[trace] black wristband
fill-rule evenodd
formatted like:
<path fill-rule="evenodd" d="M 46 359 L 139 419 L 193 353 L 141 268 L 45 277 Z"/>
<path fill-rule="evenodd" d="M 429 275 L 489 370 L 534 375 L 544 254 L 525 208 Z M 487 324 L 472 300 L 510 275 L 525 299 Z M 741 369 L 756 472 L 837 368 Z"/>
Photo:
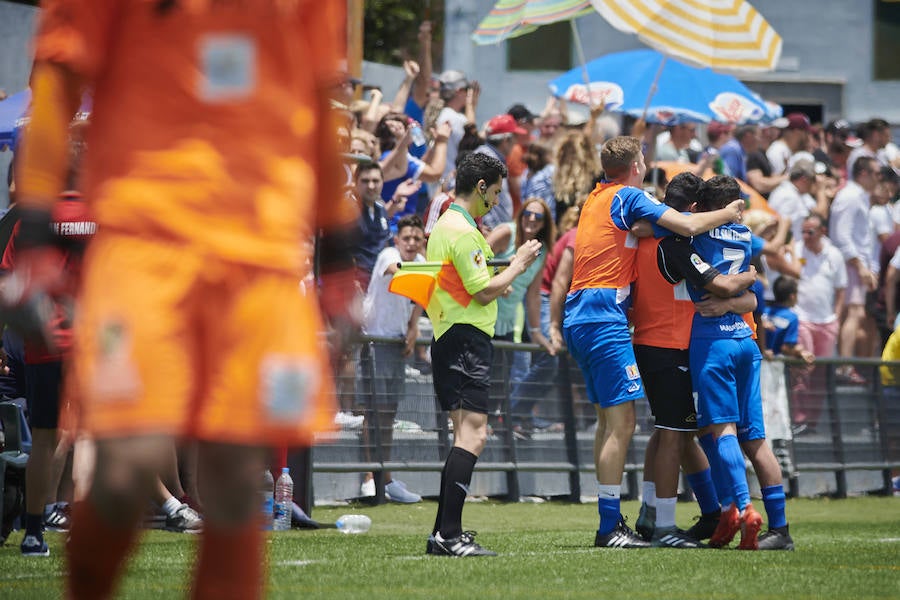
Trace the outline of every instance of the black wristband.
<path fill-rule="evenodd" d="M 51 214 L 49 210 L 39 208 L 21 207 L 19 211 L 20 218 L 19 223 L 19 229 L 16 241 L 17 246 L 22 249 L 54 245 L 58 242 L 57 236 L 52 228 Z"/>

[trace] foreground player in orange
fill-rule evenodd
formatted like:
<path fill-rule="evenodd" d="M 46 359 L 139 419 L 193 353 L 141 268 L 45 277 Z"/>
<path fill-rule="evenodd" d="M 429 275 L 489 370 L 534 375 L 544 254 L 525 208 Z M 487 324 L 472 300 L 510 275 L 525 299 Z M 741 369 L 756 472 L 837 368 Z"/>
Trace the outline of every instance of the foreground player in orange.
<path fill-rule="evenodd" d="M 263 446 L 308 444 L 314 431 L 328 426 L 334 413 L 329 365 L 320 341 L 323 324 L 315 294 L 302 295 L 299 284 L 306 262 L 304 243 L 320 232 L 322 303 L 332 321 L 348 321 L 346 308 L 353 290 L 349 245 L 357 218 L 351 206 L 338 200 L 340 173 L 326 96 L 345 40 L 345 4 L 340 2 L 289 1 L 219 2 L 212 0 L 47 0 L 41 15 L 33 76 L 33 116 L 20 157 L 18 176 L 22 215 L 17 276 L 25 281 L 23 301 L 54 278 L 47 256 L 56 252 L 49 225 L 51 207 L 63 184 L 67 127 L 85 85 L 93 88 L 93 112 L 82 186 L 99 230 L 86 253 L 73 365 L 83 428 L 97 439 L 96 475 L 87 500 L 76 507 L 68 550 L 68 597 L 103 599 L 113 595 L 134 541 L 141 515 L 173 438 L 199 439 L 205 521 L 191 593 L 196 598 L 256 598 L 262 596 L 264 559 L 256 489 L 265 454 Z"/>

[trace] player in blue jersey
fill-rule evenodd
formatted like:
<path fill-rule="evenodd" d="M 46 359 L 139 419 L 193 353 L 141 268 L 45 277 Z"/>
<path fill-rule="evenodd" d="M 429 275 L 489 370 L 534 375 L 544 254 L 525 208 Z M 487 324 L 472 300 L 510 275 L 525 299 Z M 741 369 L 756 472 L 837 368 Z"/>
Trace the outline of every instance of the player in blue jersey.
<path fill-rule="evenodd" d="M 595 438 L 594 457 L 599 488 L 598 503 L 600 522 L 595 538 L 596 547 L 637 548 L 650 546 L 626 525 L 620 511 L 621 484 L 627 451 L 635 428 L 634 401 L 645 396 L 631 341 L 626 313 L 630 305 L 631 286 L 636 279 L 637 238 L 630 230 L 637 220 L 644 219 L 681 235 L 695 235 L 723 223 L 740 220 L 743 203 L 736 197 L 720 209 L 687 216 L 663 205 L 640 189 L 646 168 L 639 140 L 622 135 L 607 141 L 600 154 L 606 177 L 588 197 L 582 208 L 573 256 L 572 278 L 565 304 L 563 331 L 568 349 L 584 375 L 588 397 L 595 406 L 599 424 Z"/>
<path fill-rule="evenodd" d="M 752 338 L 753 330 L 740 315 L 729 312 L 717 317 L 705 317 L 698 313 L 694 317 L 689 354 L 692 382 L 697 408 L 697 419 L 701 432 L 701 442 L 709 458 L 714 477 L 718 474 L 726 493 L 719 496 L 724 508 L 718 527 L 710 539 L 710 545 L 720 547 L 728 544 L 740 528 L 741 535 L 740 549 L 757 549 L 762 517 L 751 504 L 743 456 L 738 438 L 747 439 L 764 438 L 759 380 L 761 353 Z M 697 260 L 705 262 L 726 275 L 748 271 L 751 254 L 751 232 L 745 225 L 732 223 L 720 226 L 693 238 L 693 245 L 697 253 Z M 730 176 L 716 176 L 701 186 L 697 206 L 700 211 L 716 210 L 741 196 L 740 187 Z M 691 298 L 698 302 L 707 294 L 704 290 L 689 285 Z"/>

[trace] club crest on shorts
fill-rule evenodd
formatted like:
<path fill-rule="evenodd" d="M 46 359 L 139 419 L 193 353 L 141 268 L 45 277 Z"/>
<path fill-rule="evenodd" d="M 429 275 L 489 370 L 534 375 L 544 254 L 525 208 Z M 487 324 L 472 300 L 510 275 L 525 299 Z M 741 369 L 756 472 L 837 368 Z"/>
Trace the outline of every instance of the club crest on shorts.
<path fill-rule="evenodd" d="M 485 266 L 485 259 L 484 254 L 482 249 L 479 248 L 474 250 L 470 253 L 470 259 L 473 266 L 477 268 L 481 268 Z"/>
<path fill-rule="evenodd" d="M 303 357 L 278 355 L 271 355 L 264 358 L 260 366 L 260 397 L 270 419 L 275 420 L 298 420 L 303 416 L 319 387 L 319 376 L 314 364 Z"/>
<path fill-rule="evenodd" d="M 626 376 L 628 380 L 635 380 L 639 378 L 640 374 L 638 368 L 636 364 L 630 364 L 625 367 Z"/>
<path fill-rule="evenodd" d="M 100 401 L 130 401 L 137 397 L 142 389 L 142 382 L 133 356 L 132 335 L 127 325 L 115 319 L 104 321 L 96 333 L 96 352 L 92 366 L 94 371 L 89 380 L 89 392 Z"/>

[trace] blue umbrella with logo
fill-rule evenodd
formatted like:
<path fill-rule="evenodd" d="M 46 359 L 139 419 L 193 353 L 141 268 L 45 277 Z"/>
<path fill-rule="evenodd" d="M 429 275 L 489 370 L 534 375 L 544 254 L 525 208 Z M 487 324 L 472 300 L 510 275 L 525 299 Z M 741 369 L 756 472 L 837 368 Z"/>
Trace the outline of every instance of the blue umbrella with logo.
<path fill-rule="evenodd" d="M 605 105 L 607 110 L 625 113 L 636 118 L 644 118 L 649 123 L 672 125 L 684 122 L 706 123 L 712 120 L 733 124 L 756 123 L 771 117 L 772 110 L 762 99 L 733 76 L 715 72 L 711 69 L 689 66 L 649 48 L 609 54 L 589 62 L 583 67 L 573 69 L 549 82 L 551 93 L 568 101 L 597 106 Z M 585 85 L 585 69 L 590 83 Z"/>

